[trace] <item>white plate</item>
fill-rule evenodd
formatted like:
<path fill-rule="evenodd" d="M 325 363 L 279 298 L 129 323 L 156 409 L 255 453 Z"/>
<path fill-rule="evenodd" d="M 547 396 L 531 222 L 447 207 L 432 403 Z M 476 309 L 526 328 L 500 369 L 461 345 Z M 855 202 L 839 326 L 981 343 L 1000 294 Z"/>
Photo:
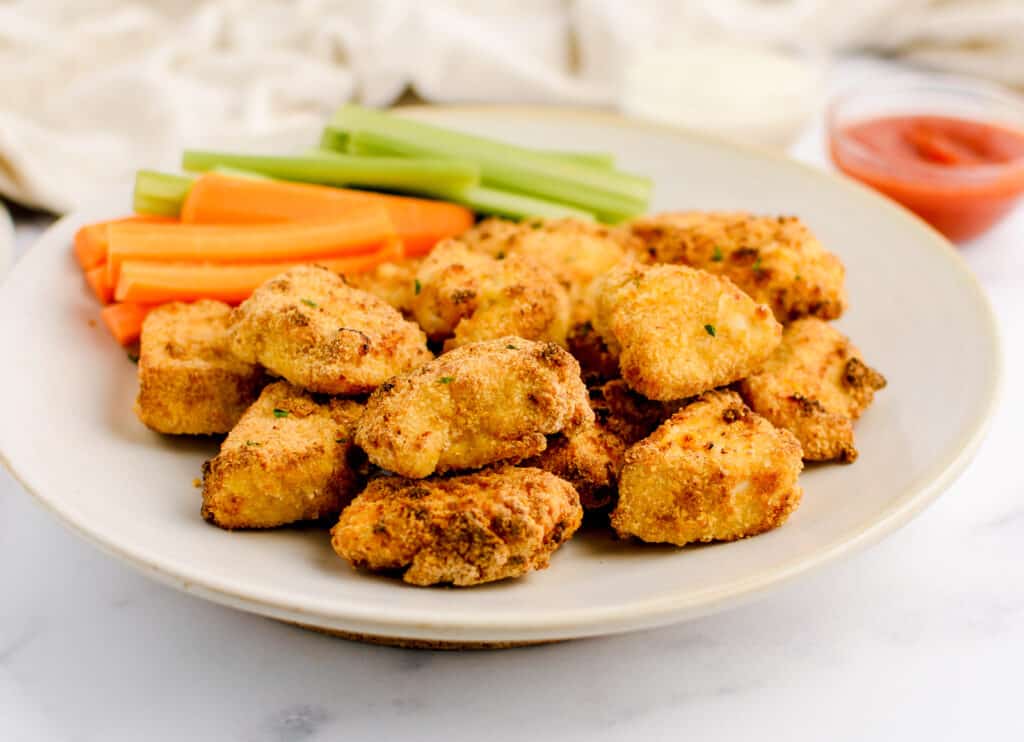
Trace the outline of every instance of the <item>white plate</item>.
<path fill-rule="evenodd" d="M 125 212 L 123 200 L 61 220 L 19 264 L 0 291 L 0 386 L 6 390 L 0 426 L 0 451 L 19 480 L 57 515 L 95 543 L 169 585 L 242 609 L 328 629 L 393 638 L 475 642 L 541 641 L 640 629 L 713 612 L 758 594 L 866 545 L 903 524 L 941 493 L 972 457 L 997 400 L 1001 358 L 993 316 L 984 294 L 950 245 L 906 212 L 858 186 L 781 158 L 654 126 L 635 124 L 610 116 L 545 109 L 419 109 L 413 115 L 531 145 L 614 151 L 622 165 L 656 180 L 655 208 L 735 208 L 800 215 L 847 266 L 851 308 L 840 324 L 891 382 L 857 426 L 860 458 L 854 466 L 813 466 L 803 477 L 805 501 L 784 528 L 746 541 L 682 549 L 622 543 L 594 534 L 575 539 L 554 556 L 550 569 L 523 579 L 466 590 L 413 588 L 392 579 L 357 573 L 331 551 L 326 533 L 311 528 L 230 534 L 199 519 L 200 494 L 193 486 L 203 460 L 217 450 L 213 442 L 164 438 L 145 429 L 132 415 L 136 369 L 97 323 L 98 311 L 70 254 L 71 236 L 80 223 Z"/>

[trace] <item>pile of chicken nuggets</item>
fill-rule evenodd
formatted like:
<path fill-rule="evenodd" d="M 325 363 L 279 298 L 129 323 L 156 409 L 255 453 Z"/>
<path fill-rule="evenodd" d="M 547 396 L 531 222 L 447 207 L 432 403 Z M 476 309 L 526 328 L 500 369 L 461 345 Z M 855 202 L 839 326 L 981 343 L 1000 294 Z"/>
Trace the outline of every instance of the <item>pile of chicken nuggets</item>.
<path fill-rule="evenodd" d="M 625 540 L 681 545 L 746 538 L 780 526 L 800 504 L 803 461 L 855 461 L 854 423 L 886 381 L 830 321 L 845 310 L 844 267 L 797 218 L 689 211 L 651 216 L 615 228 L 572 220 L 484 221 L 458 237 L 440 242 L 426 258 L 389 264 L 349 279 L 314 265 L 293 268 L 262 285 L 239 307 L 208 300 L 159 306 L 146 317 L 140 341 L 137 416 L 151 429 L 168 434 L 225 434 L 219 453 L 203 466 L 201 516 L 223 529 L 258 529 L 330 518 L 333 550 L 357 568 L 401 576 L 408 584 L 469 586 L 519 576 L 547 567 L 552 554 L 582 527 L 610 527 Z"/>

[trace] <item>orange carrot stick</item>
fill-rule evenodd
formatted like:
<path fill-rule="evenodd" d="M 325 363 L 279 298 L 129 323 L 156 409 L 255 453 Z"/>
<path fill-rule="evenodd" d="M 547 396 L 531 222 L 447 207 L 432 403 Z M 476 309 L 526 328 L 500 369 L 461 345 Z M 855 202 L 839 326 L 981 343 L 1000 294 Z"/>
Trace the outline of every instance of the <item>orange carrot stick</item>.
<path fill-rule="evenodd" d="M 174 222 L 173 218 L 144 215 L 136 215 L 129 217 L 99 222 L 85 225 L 77 231 L 74 240 L 74 253 L 83 270 L 90 270 L 106 262 L 108 244 L 107 239 L 107 227 L 112 224 L 119 223 L 159 223 Z"/>
<path fill-rule="evenodd" d="M 115 296 L 118 301 L 155 304 L 171 301 L 193 301 L 202 298 L 216 299 L 230 303 L 238 303 L 246 299 L 255 289 L 266 281 L 296 265 L 313 262 L 324 266 L 337 273 L 350 274 L 369 271 L 381 263 L 399 259 L 403 256 L 402 243 L 392 239 L 382 248 L 372 253 L 303 261 L 232 264 L 147 262 L 143 261 L 126 261 L 122 263 Z"/>
<path fill-rule="evenodd" d="M 85 271 L 85 278 L 87 283 L 101 303 L 105 305 L 110 303 L 113 299 L 114 287 L 107 280 L 107 271 L 106 266 L 102 264 L 94 268 Z"/>
<path fill-rule="evenodd" d="M 473 225 L 473 212 L 464 207 L 446 202 L 315 185 L 234 177 L 216 173 L 206 173 L 193 182 L 180 213 L 183 223 L 204 224 L 250 224 L 340 217 L 361 206 L 378 203 L 386 208 L 409 256 L 426 254 L 439 239 L 458 235 Z"/>
<path fill-rule="evenodd" d="M 116 287 L 121 263 L 125 261 L 194 262 L 213 263 L 307 261 L 321 258 L 376 251 L 396 233 L 386 210 L 378 204 L 370 204 L 331 220 L 317 220 L 272 224 L 241 225 L 149 224 L 116 224 L 108 226 L 108 280 Z"/>
<path fill-rule="evenodd" d="M 127 345 L 137 340 L 141 332 L 143 321 L 153 307 L 135 303 L 115 303 L 104 307 L 101 311 L 101 317 L 104 323 L 116 340 L 122 345 Z"/>

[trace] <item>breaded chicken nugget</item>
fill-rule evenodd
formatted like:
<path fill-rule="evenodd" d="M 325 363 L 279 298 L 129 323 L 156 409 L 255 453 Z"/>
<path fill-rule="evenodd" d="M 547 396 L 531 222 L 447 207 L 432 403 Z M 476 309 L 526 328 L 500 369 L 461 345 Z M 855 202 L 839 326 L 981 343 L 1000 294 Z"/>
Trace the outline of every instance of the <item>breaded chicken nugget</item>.
<path fill-rule="evenodd" d="M 321 266 L 298 266 L 264 283 L 235 311 L 230 331 L 231 349 L 241 360 L 261 364 L 274 374 L 310 391 L 334 394 L 358 394 L 368 392 L 393 375 L 413 369 L 433 357 L 426 347 L 426 338 L 416 325 L 403 319 L 398 311 L 377 297 L 346 285 L 343 279 Z"/>
<path fill-rule="evenodd" d="M 827 323 L 813 317 L 793 322 L 785 328 L 781 344 L 759 373 L 740 382 L 739 391 L 750 406 L 777 426 L 793 431 L 802 446 L 804 458 L 810 460 L 839 460 L 846 463 L 854 462 L 858 454 L 854 444 L 853 423 L 871 403 L 875 392 L 887 384 L 882 375 L 865 364 L 860 353 L 840 331 Z"/>
<path fill-rule="evenodd" d="M 407 374 L 390 380 L 371 394 L 355 438 L 374 464 L 406 477 L 423 478 L 435 472 L 482 467 L 498 460 L 518 461 L 545 450 L 546 435 L 578 429 L 594 420 L 576 362 L 565 350 L 552 343 L 537 343 L 515 337 L 464 345 Z"/>
<path fill-rule="evenodd" d="M 640 254 L 644 245 L 626 229 L 572 219 L 532 220 L 518 223 L 500 219 L 487 219 L 457 238 L 472 249 L 490 254 L 495 257 L 529 256 L 551 271 L 569 293 L 571 308 L 571 323 L 576 324 L 589 321 L 593 314 L 593 298 L 589 290 L 591 282 L 598 276 L 610 269 L 628 255 Z"/>
<path fill-rule="evenodd" d="M 229 350 L 228 331 L 231 309 L 227 304 L 210 300 L 201 300 L 190 304 L 177 302 L 165 304 L 152 310 L 145 319 L 141 333 L 138 368 L 139 392 L 134 406 L 137 416 L 148 427 L 158 432 L 174 434 L 213 434 L 228 432 L 259 394 L 267 379 L 261 367 L 237 359 Z"/>
<path fill-rule="evenodd" d="M 681 545 L 697 541 L 736 540 L 781 526 L 800 503 L 802 492 L 797 480 L 802 467 L 800 444 L 789 431 L 776 429 L 765 419 L 750 411 L 735 392 L 715 392 L 708 393 L 676 414 L 647 439 L 628 449 L 620 479 L 618 504 L 611 517 L 612 525 L 621 536 L 635 536 L 645 541 Z"/>
<path fill-rule="evenodd" d="M 414 296 L 418 293 L 417 288 L 416 274 L 422 262 L 422 258 L 408 258 L 402 260 L 385 262 L 370 271 L 345 276 L 345 280 L 351 287 L 368 292 L 384 300 L 408 318 L 412 318 L 412 307 Z"/>
<path fill-rule="evenodd" d="M 435 340 L 446 338 L 445 351 L 468 343 L 510 335 L 564 344 L 568 325 L 568 296 L 565 290 L 543 266 L 530 257 L 515 255 L 501 260 L 473 251 L 458 241 L 448 240 L 439 244 L 423 262 L 416 276 L 420 290 L 413 298 L 413 314 L 423 329 Z"/>
<path fill-rule="evenodd" d="M 523 462 L 523 466 L 535 467 L 551 473 L 572 484 L 579 495 L 581 504 L 585 510 L 603 510 L 613 503 L 617 493 L 618 478 L 627 446 L 626 442 L 597 419 L 593 424 L 568 435 L 559 435 L 549 438 L 547 448 L 539 454 Z"/>
<path fill-rule="evenodd" d="M 846 297 L 844 285 L 845 269 L 839 258 L 826 250 L 798 217 L 791 216 L 769 217 L 740 212 L 680 212 L 640 218 L 632 223 L 632 232 L 646 244 L 648 256 L 656 262 L 684 264 L 728 277 L 756 301 L 769 305 L 781 323 L 809 315 L 825 319 L 838 318 L 846 307 Z"/>
<path fill-rule="evenodd" d="M 351 400 L 334 399 L 320 402 L 306 392 L 286 382 L 277 382 L 267 387 L 226 438 L 218 455 L 204 465 L 202 515 L 207 521 L 226 529 L 270 527 L 337 514 L 361 486 L 361 455 L 352 444 L 355 425 L 363 406 Z"/>
<path fill-rule="evenodd" d="M 403 570 L 403 581 L 420 586 L 448 583 L 458 586 L 469 586 L 518 576 L 547 567 L 551 554 L 577 530 L 583 518 L 578 496 L 570 484 L 539 469 L 505 466 L 460 476 L 413 481 L 394 476 L 378 477 L 346 508 L 331 533 L 333 549 L 355 566 L 375 570 Z"/>
<path fill-rule="evenodd" d="M 650 399 L 664 401 L 684 398 L 737 380 L 756 372 L 780 342 L 782 329 L 767 306 L 756 303 L 727 279 L 684 266 L 670 265 L 647 266 L 625 263 L 606 274 L 595 285 L 600 292 L 594 325 L 612 353 L 618 355 L 622 378 L 634 389 Z"/>

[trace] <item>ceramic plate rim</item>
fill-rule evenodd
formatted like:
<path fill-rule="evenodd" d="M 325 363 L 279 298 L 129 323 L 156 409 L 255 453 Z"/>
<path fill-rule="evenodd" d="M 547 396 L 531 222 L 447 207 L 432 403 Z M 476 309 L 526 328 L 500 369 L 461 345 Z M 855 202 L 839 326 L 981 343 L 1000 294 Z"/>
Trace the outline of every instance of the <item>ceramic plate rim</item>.
<path fill-rule="evenodd" d="M 927 239 L 954 265 L 980 306 L 996 358 L 990 369 L 987 397 L 946 457 L 910 485 L 885 510 L 834 539 L 829 546 L 737 580 L 695 593 L 685 588 L 670 589 L 658 596 L 612 607 L 566 610 L 546 616 L 533 618 L 524 626 L 514 613 L 484 614 L 475 611 L 449 612 L 441 622 L 426 610 L 401 608 L 385 610 L 312 601 L 298 604 L 241 584 L 205 577 L 200 570 L 170 568 L 141 548 L 132 548 L 107 540 L 78 521 L 74 507 L 33 487 L 28 473 L 20 471 L 1 449 L 0 460 L 22 486 L 73 530 L 104 550 L 170 586 L 224 604 L 280 618 L 319 619 L 342 627 L 357 624 L 412 637 L 435 631 L 497 632 L 503 635 L 586 636 L 665 624 L 707 614 L 761 594 L 875 542 L 909 522 L 948 488 L 970 462 L 985 436 L 1001 396 L 1004 379 L 1004 361 L 999 327 L 986 293 L 955 247 L 916 216 L 854 181 L 794 160 L 780 153 L 750 145 L 734 143 L 711 135 L 660 124 L 630 120 L 612 113 L 557 107 L 477 105 L 469 106 L 408 106 L 401 109 L 425 117 L 465 114 L 500 114 L 552 119 L 583 118 L 605 125 L 650 131 L 703 142 L 715 147 L 728 149 L 826 180 L 855 198 L 871 200 L 874 208 L 887 210 L 892 218 L 913 222 L 922 239 Z M 79 210 L 60 219 L 38 239 L 42 243 L 81 218 Z"/>

